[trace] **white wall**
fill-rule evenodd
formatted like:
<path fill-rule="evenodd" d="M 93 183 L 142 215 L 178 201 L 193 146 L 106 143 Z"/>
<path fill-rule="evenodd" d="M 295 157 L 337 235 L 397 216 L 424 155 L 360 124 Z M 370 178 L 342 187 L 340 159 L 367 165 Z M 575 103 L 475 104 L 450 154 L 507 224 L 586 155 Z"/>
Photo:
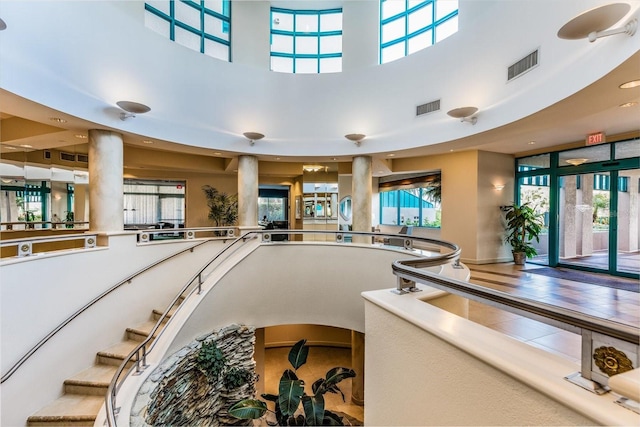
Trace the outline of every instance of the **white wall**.
<path fill-rule="evenodd" d="M 196 244 L 196 240 L 154 244 L 136 245 L 136 234 L 109 235 L 109 247 L 47 255 L 40 255 L 0 263 L 2 271 L 1 303 L 1 359 L 3 376 L 29 349 L 82 306 L 121 280 L 155 261 Z M 27 417 L 62 394 L 63 380 L 94 364 L 97 352 L 121 341 L 125 335 L 125 329 L 149 320 L 153 309 L 163 310 L 196 269 L 223 247 L 219 240 L 200 246 L 141 276 L 110 294 L 63 329 L 38 351 L 10 378 L 2 384 L 1 419 L 3 425 L 11 426 L 24 425 Z"/>

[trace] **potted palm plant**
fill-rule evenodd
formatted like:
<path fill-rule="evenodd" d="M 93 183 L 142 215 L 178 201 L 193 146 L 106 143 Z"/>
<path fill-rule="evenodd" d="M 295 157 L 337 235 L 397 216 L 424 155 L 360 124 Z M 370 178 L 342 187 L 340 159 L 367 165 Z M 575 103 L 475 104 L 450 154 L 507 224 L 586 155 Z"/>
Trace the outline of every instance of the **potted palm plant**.
<path fill-rule="evenodd" d="M 533 245 L 533 240 L 539 243 L 539 238 L 543 225 L 543 215 L 537 212 L 535 208 L 526 203 L 519 206 L 515 204 L 505 207 L 506 217 L 506 231 L 505 242 L 511 245 L 515 264 L 522 265 L 526 262 L 526 258 L 531 258 L 537 254 L 537 251 Z"/>

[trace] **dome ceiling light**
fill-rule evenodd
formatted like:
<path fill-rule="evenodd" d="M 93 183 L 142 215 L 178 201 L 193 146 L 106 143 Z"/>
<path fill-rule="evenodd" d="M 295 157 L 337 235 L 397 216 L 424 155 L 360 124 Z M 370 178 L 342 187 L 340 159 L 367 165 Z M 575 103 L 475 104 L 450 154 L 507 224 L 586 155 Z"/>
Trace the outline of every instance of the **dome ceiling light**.
<path fill-rule="evenodd" d="M 254 142 L 264 138 L 265 135 L 262 134 L 257 132 L 244 132 L 243 135 L 250 141 L 250 145 L 252 146 L 256 143 Z"/>
<path fill-rule="evenodd" d="M 447 114 L 452 117 L 458 119 L 462 122 L 468 122 L 474 125 L 477 123 L 477 117 L 473 115 L 478 111 L 478 107 L 461 107 L 448 111 Z"/>
<path fill-rule="evenodd" d="M 588 38 L 589 42 L 593 42 L 598 38 L 618 34 L 626 34 L 632 37 L 635 33 L 637 28 L 637 19 L 635 18 L 629 21 L 625 26 L 615 29 L 607 30 L 625 16 L 630 11 L 630 5 L 623 3 L 613 3 L 586 11 L 571 20 L 561 27 L 557 34 L 558 37 L 562 39 L 574 40 Z"/>
<path fill-rule="evenodd" d="M 2 31 L 6 29 L 7 27 L 6 22 L 0 18 L 0 31 Z"/>
<path fill-rule="evenodd" d="M 569 164 L 574 166 L 578 166 L 583 164 L 589 161 L 589 159 L 585 158 L 576 158 L 572 159 L 568 159 L 564 161 Z"/>
<path fill-rule="evenodd" d="M 146 113 L 150 111 L 150 107 L 140 103 L 129 101 L 119 101 L 116 103 L 123 111 L 120 115 L 120 119 L 124 121 L 129 118 L 134 118 L 138 114 L 142 114 Z"/>
<path fill-rule="evenodd" d="M 366 136 L 363 134 L 353 133 L 355 134 L 349 134 L 345 135 L 345 138 L 355 143 L 356 146 L 360 146 L 362 141 Z"/>

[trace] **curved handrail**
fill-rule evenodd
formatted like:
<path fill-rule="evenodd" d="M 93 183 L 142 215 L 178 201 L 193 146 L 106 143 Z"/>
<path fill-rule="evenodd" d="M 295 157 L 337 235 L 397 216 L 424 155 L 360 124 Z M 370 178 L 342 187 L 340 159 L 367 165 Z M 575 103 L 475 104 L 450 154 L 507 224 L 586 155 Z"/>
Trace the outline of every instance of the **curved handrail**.
<path fill-rule="evenodd" d="M 146 369 L 146 356 L 152 350 L 163 331 L 154 336 L 160 327 L 165 322 L 169 313 L 187 290 L 193 285 L 194 281 L 198 278 L 198 287 L 194 287 L 185 297 L 189 297 L 196 290 L 200 291 L 202 273 L 237 243 L 262 235 L 265 242 L 264 235 L 277 234 L 297 235 L 308 234 L 332 234 L 336 236 L 336 241 L 343 241 L 344 231 L 312 230 L 278 230 L 249 231 L 240 236 L 221 251 L 212 259 L 205 264 L 182 288 L 167 307 L 145 339 L 133 349 L 120 365 L 111 380 L 105 400 L 105 405 L 107 425 L 111 427 L 117 427 L 116 414 L 116 400 L 117 394 L 122 384 L 132 370 L 140 371 L 140 362 Z M 422 261 L 431 265 L 436 265 L 459 260 L 460 249 L 457 245 L 447 242 L 433 239 L 401 234 L 388 234 L 369 232 L 354 232 L 350 231 L 346 234 L 373 237 L 400 237 L 449 248 L 452 252 L 439 256 L 417 259 L 412 261 Z M 128 363 L 136 357 L 135 364 L 129 370 L 122 381 L 118 381 L 125 370 Z M 153 340 L 148 350 L 146 345 Z"/>
<path fill-rule="evenodd" d="M 129 283 L 136 277 L 156 266 L 185 252 L 190 251 L 199 246 L 209 242 L 211 240 L 205 240 L 166 257 L 158 260 L 135 272 L 103 292 L 87 303 L 66 319 L 44 337 L 20 358 L 0 379 L 0 384 L 4 383 L 8 379 L 36 352 L 47 342 L 62 329 L 81 314 L 103 298 L 124 284 Z"/>
<path fill-rule="evenodd" d="M 393 274 L 407 282 L 421 283 L 451 293 L 470 299 L 489 304 L 538 320 L 549 323 L 570 331 L 579 333 L 583 329 L 604 334 L 634 344 L 640 344 L 640 330 L 631 326 L 596 317 L 576 311 L 533 300 L 493 289 L 454 279 L 450 277 L 439 276 L 428 271 L 415 268 L 421 262 L 413 260 L 400 260 L 392 263 Z"/>

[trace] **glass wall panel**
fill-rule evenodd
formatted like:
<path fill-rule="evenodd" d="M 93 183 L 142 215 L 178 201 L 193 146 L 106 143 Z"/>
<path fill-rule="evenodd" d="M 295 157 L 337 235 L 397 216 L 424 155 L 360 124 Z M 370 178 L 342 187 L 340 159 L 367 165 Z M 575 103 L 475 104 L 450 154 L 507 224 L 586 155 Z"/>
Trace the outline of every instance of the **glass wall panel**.
<path fill-rule="evenodd" d="M 631 170 L 623 170 L 619 172 L 619 183 L 624 183 L 624 185 L 618 185 L 617 198 L 617 244 L 616 259 L 617 271 L 627 273 L 636 274 L 640 274 L 640 190 L 639 186 L 640 182 L 640 169 L 635 169 Z"/>
<path fill-rule="evenodd" d="M 549 185 L 550 179 L 549 175 L 538 175 L 535 176 L 520 178 L 519 183 L 519 195 L 520 205 L 527 204 L 531 207 L 538 213 L 543 215 L 544 221 L 544 225 L 539 237 L 538 243 L 534 239 L 531 243 L 538 254 L 535 257 L 529 260 L 535 263 L 549 265 L 549 234 L 550 212 L 550 187 Z"/>
<path fill-rule="evenodd" d="M 640 157 L 640 139 L 635 139 L 629 141 L 619 142 L 615 144 L 615 158 L 616 160 L 629 158 Z"/>
<path fill-rule="evenodd" d="M 573 166 L 578 166 L 578 165 L 604 161 L 610 160 L 610 144 L 604 144 L 600 145 L 559 152 L 559 162 L 558 166 L 562 167 Z"/>
<path fill-rule="evenodd" d="M 521 158 L 517 160 L 517 168 L 518 172 L 540 169 L 550 168 L 550 154 L 542 154 L 544 155 L 539 155 Z"/>

